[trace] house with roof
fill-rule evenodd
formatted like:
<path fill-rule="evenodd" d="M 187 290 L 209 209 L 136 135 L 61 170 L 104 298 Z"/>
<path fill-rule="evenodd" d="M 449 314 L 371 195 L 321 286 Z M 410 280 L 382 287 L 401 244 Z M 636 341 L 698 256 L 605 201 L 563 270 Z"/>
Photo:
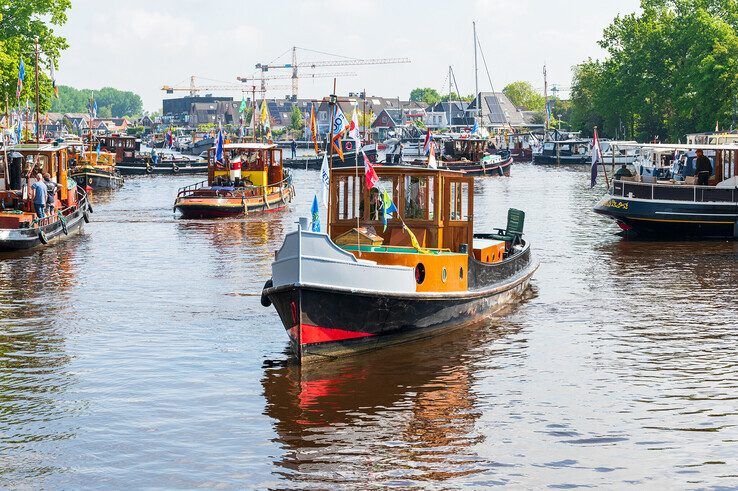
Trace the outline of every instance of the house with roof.
<path fill-rule="evenodd" d="M 479 114 L 480 120 L 480 127 L 485 128 L 491 132 L 506 130 L 513 128 L 526 127 L 527 123 L 523 114 L 509 99 L 506 95 L 501 92 L 480 92 L 474 100 L 469 104 L 468 111 L 471 116 Z"/>
<path fill-rule="evenodd" d="M 447 128 L 454 130 L 459 130 L 473 127 L 473 118 L 468 112 L 469 103 L 462 101 L 444 101 L 428 106 L 423 122 L 428 128 L 435 129 Z"/>
<path fill-rule="evenodd" d="M 63 117 L 63 121 L 66 126 L 70 128 L 72 132 L 79 134 L 88 129 L 89 115 L 84 113 L 65 113 Z"/>

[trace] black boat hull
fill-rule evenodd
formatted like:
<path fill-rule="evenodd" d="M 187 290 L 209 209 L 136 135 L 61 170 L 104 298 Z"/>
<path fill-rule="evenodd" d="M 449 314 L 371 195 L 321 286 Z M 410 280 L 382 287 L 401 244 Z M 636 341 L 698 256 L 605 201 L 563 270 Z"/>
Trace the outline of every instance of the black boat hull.
<path fill-rule="evenodd" d="M 443 167 L 453 170 L 462 171 L 469 175 L 478 176 L 510 176 L 511 168 L 514 160 L 510 155 L 507 158 L 498 164 L 492 165 L 484 165 L 480 162 L 477 162 L 465 164 L 448 164 Z"/>
<path fill-rule="evenodd" d="M 304 156 L 306 157 L 284 158 L 284 167 L 288 168 L 299 169 L 318 170 L 322 167 L 323 156 Z M 344 152 L 344 160 L 341 160 L 339 156 L 334 153 L 332 159 L 332 168 L 347 167 L 352 167 L 356 165 L 356 152 Z M 365 153 L 371 162 L 376 162 L 377 154 L 377 150 L 367 150 Z M 359 165 L 363 165 L 363 157 L 359 156 Z"/>
<path fill-rule="evenodd" d="M 73 212 L 64 217 L 65 223 L 60 220 L 57 220 L 47 225 L 37 228 L 20 229 L 9 231 L 0 230 L 0 252 L 6 252 L 33 249 L 37 247 L 55 242 L 65 237 L 81 230 L 85 222 L 89 220 L 89 206 L 86 197 Z M 43 240 L 41 236 L 43 232 Z"/>
<path fill-rule="evenodd" d="M 116 173 L 109 173 L 101 171 L 94 172 L 87 172 L 73 173 L 71 176 L 79 185 L 84 187 L 88 186 L 94 190 L 109 189 L 116 189 L 122 186 L 124 181 L 122 177 Z"/>
<path fill-rule="evenodd" d="M 594 208 L 595 212 L 612 218 L 627 233 L 645 238 L 694 239 L 738 239 L 738 203 L 696 202 L 683 202 L 660 200 L 645 200 L 607 195 Z"/>
<path fill-rule="evenodd" d="M 460 295 L 414 294 L 408 295 L 396 295 L 374 292 L 343 291 L 328 287 L 309 285 L 294 285 L 267 289 L 264 293 L 275 307 L 288 334 L 293 353 L 303 363 L 335 358 L 378 349 L 387 346 L 417 340 L 453 330 L 476 325 L 483 322 L 520 298 L 528 287 L 531 277 L 537 268 L 526 253 L 525 262 L 509 266 L 517 268 L 509 279 L 488 290 L 471 290 Z M 482 278 L 488 282 L 494 278 Z"/>
<path fill-rule="evenodd" d="M 160 175 L 171 175 L 184 174 L 188 175 L 199 174 L 206 174 L 208 169 L 207 163 L 185 162 L 163 162 L 149 165 L 142 160 L 141 162 L 131 162 L 118 164 L 116 168 L 123 175 L 149 175 L 153 174 Z"/>
<path fill-rule="evenodd" d="M 573 156 L 565 156 L 547 155 L 535 154 L 532 158 L 533 163 L 539 165 L 580 165 L 591 164 L 591 156 L 581 156 L 577 155 Z"/>

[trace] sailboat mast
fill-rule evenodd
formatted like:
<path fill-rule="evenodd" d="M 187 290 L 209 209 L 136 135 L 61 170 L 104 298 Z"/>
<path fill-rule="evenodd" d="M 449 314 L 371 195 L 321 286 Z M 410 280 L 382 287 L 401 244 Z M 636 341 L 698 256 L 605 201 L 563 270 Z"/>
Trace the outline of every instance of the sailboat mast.
<path fill-rule="evenodd" d="M 447 121 L 449 129 L 451 129 L 451 115 L 452 93 L 452 68 L 453 67 L 449 66 L 449 71 L 448 75 L 449 79 L 448 106 L 448 112 Z"/>
<path fill-rule="evenodd" d="M 477 47 L 476 24 L 477 23 L 473 22 L 473 32 L 474 54 L 474 62 L 475 84 L 475 98 L 477 102 L 475 121 L 476 121 L 476 117 L 481 115 L 481 102 L 479 97 L 478 78 L 478 70 Z"/>
<path fill-rule="evenodd" d="M 548 107 L 547 80 L 547 71 L 545 62 L 543 68 L 544 85 L 545 117 L 544 139 L 544 141 L 549 128 L 549 111 Z"/>

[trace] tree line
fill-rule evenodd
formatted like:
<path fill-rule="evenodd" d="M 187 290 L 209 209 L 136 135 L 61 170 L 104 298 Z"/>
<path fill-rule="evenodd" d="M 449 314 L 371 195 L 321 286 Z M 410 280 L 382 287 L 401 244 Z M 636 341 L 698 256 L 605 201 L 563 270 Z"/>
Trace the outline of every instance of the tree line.
<path fill-rule="evenodd" d="M 97 115 L 102 118 L 132 116 L 140 116 L 142 112 L 142 101 L 139 95 L 129 91 L 122 91 L 108 86 L 98 90 L 78 89 L 62 85 L 59 88 L 59 97 L 52 100 L 51 111 L 62 113 L 87 113 L 90 98 L 94 99 L 97 105 Z"/>
<path fill-rule="evenodd" d="M 717 125 L 722 129 L 734 124 L 736 99 L 738 95 L 738 0 L 641 0 L 641 12 L 617 17 L 605 30 L 599 44 L 608 54 L 603 60 L 587 60 L 573 69 L 571 124 L 588 135 L 598 125 L 601 134 L 645 141 L 658 137 L 662 141 L 677 141 L 687 133 L 710 131 Z"/>

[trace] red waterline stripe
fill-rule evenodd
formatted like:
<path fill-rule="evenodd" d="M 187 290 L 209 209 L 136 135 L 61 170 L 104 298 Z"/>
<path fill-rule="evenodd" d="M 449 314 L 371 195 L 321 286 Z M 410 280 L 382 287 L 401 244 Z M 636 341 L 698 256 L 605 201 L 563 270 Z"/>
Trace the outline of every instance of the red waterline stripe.
<path fill-rule="evenodd" d="M 326 342 L 346 340 L 373 336 L 372 333 L 357 331 L 350 331 L 341 329 L 329 328 L 305 324 L 302 324 L 300 331 L 300 344 L 310 344 Z"/>

